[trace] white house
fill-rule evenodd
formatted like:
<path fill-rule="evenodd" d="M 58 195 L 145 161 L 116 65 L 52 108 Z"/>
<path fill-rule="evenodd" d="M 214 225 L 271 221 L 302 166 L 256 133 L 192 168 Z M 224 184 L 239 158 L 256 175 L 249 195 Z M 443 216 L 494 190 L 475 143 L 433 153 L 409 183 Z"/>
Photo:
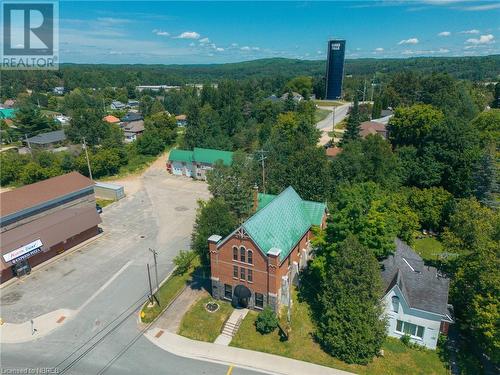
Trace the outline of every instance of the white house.
<path fill-rule="evenodd" d="M 116 110 L 124 109 L 126 106 L 126 105 L 119 101 L 112 101 L 111 106 L 110 104 L 111 109 Z"/>
<path fill-rule="evenodd" d="M 383 305 L 388 324 L 388 336 L 399 338 L 405 334 L 409 335 L 413 342 L 435 350 L 439 334 L 447 334 L 449 324 L 453 322 L 450 311 L 451 305 L 448 304 L 449 279 L 441 275 L 436 268 L 425 265 L 421 257 L 417 254 L 403 241 L 396 239 L 396 249 L 395 253 L 382 262 L 382 277 L 385 284 L 385 294 L 383 298 Z"/>

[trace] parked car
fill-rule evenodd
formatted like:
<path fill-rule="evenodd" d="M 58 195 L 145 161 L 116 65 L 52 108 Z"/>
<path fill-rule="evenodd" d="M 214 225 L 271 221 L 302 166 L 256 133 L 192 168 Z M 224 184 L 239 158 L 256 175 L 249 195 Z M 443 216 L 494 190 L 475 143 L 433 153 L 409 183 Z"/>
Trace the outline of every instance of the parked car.
<path fill-rule="evenodd" d="M 96 203 L 96 209 L 98 213 L 98 214 L 102 214 L 102 210 L 103 211 L 101 206 L 100 205 Z"/>

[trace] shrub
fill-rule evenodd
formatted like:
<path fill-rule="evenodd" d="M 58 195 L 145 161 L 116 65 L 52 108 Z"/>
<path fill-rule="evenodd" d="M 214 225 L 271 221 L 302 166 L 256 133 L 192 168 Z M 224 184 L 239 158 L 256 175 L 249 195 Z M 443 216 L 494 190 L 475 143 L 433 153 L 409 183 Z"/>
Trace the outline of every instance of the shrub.
<path fill-rule="evenodd" d="M 263 311 L 260 312 L 255 323 L 256 328 L 259 333 L 263 334 L 267 334 L 273 332 L 278 326 L 278 319 L 276 314 L 270 306 L 266 306 Z"/>
<path fill-rule="evenodd" d="M 410 347 L 410 336 L 408 334 L 404 334 L 404 335 L 400 337 L 401 342 L 406 346 Z"/>
<path fill-rule="evenodd" d="M 179 275 L 183 275 L 186 271 L 187 272 L 197 254 L 193 251 L 185 251 L 181 250 L 178 255 L 174 258 L 173 262 L 177 267 L 175 273 L 175 274 Z"/>

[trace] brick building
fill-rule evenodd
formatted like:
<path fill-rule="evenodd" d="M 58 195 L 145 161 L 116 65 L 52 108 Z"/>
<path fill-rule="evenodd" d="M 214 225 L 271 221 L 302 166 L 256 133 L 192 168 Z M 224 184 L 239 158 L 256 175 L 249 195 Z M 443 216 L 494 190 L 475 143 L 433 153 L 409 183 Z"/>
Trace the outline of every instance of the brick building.
<path fill-rule="evenodd" d="M 254 200 L 255 214 L 224 239 L 214 234 L 208 239 L 211 265 L 212 293 L 214 298 L 231 300 L 233 304 L 245 307 L 260 309 L 270 304 L 276 311 L 280 304 L 288 305 L 290 283 L 295 282 L 300 269 L 306 266 L 311 252 L 310 242 L 313 226 L 325 227 L 327 211 L 326 204 L 302 200 L 291 186 L 278 195 L 256 194 Z"/>
<path fill-rule="evenodd" d="M 31 268 L 98 234 L 99 230 L 98 225 L 102 221 L 97 213 L 94 192 L 94 182 L 88 178 L 76 172 L 52 178 L 22 187 L 0 194 L 0 219 L 1 241 L 0 246 L 1 258 L 0 262 L 2 283 L 15 276 L 21 276 L 30 272 Z"/>

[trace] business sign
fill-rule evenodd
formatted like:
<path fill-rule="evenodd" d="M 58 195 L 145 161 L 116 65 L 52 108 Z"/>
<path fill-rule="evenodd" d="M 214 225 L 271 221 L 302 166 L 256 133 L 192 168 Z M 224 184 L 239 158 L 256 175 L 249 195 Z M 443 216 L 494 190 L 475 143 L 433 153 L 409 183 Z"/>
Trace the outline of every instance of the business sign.
<path fill-rule="evenodd" d="M 58 69 L 58 54 L 59 50 L 58 29 L 58 0 L 3 0 L 1 9 L 2 13 L 2 56 L 1 69 L 30 70 L 36 69 L 47 70 L 53 70 Z"/>
<path fill-rule="evenodd" d="M 14 262 L 25 259 L 37 253 L 41 252 L 41 248 L 43 245 L 42 240 L 38 239 L 30 243 L 10 252 L 3 255 L 4 261 L 7 262 Z"/>
<path fill-rule="evenodd" d="M 339 44 L 341 43 L 334 43 L 331 45 L 331 49 L 334 50 L 340 50 L 341 45 Z"/>

